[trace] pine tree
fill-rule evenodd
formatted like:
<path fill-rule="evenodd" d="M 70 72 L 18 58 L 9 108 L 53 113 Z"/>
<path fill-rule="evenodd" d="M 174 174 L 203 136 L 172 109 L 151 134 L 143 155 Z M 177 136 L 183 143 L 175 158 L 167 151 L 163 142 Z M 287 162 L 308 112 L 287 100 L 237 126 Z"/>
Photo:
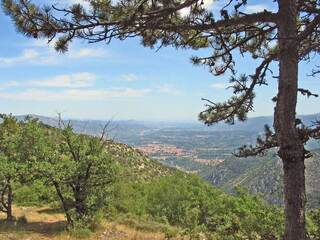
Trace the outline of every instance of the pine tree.
<path fill-rule="evenodd" d="M 310 59 L 314 53 L 318 54 L 320 49 L 320 2 L 316 0 L 269 0 L 270 4 L 276 5 L 277 10 L 273 11 L 266 10 L 253 13 L 245 13 L 245 7 L 252 0 L 226 0 L 220 10 L 220 14 L 216 15 L 204 8 L 203 1 L 197 0 L 123 0 L 115 2 L 108 0 L 88 0 L 89 9 L 77 4 L 62 9 L 55 6 L 40 7 L 26 0 L 2 0 L 5 11 L 11 16 L 18 30 L 29 37 L 46 38 L 50 41 L 55 41 L 55 48 L 62 52 L 67 51 L 69 43 L 76 38 L 85 39 L 91 43 L 104 41 L 108 43 L 114 39 L 126 40 L 127 38 L 141 36 L 143 46 L 156 47 L 173 46 L 179 48 L 206 49 L 210 51 L 209 56 L 191 58 L 195 64 L 206 65 L 215 76 L 230 73 L 232 77 L 230 82 L 234 95 L 224 103 L 217 103 L 207 100 L 207 107 L 199 116 L 200 120 L 209 125 L 222 121 L 233 124 L 237 118 L 242 121 L 246 120 L 248 112 L 252 111 L 256 88 L 262 85 L 267 85 L 267 78 L 270 78 L 270 65 L 275 62 L 279 63 L 279 76 L 275 76 L 278 80 L 278 92 L 274 99 L 275 105 L 273 130 L 267 129 L 265 138 L 258 141 L 257 146 L 242 148 L 238 155 L 263 154 L 266 150 L 276 147 L 283 162 L 285 211 L 286 218 L 284 239 L 289 240 L 306 240 L 305 225 L 305 183 L 304 160 L 311 155 L 305 150 L 304 145 L 309 138 L 319 138 L 319 125 L 306 128 L 296 116 L 297 97 L 299 93 L 308 96 L 316 96 L 310 90 L 298 88 L 298 63 Z M 256 69 L 251 75 L 236 77 L 236 61 L 234 57 L 237 52 L 251 56 L 257 64 Z M 319 73 L 318 69 L 314 69 L 313 75 Z"/>

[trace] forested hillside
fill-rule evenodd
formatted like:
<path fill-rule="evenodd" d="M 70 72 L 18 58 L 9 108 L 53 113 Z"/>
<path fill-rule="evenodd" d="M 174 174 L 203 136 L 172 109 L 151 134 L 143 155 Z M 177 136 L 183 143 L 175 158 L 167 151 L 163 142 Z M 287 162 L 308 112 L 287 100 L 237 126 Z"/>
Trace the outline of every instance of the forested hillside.
<path fill-rule="evenodd" d="M 232 155 L 239 147 L 245 144 L 253 144 L 263 128 L 264 124 L 271 123 L 272 119 L 269 117 L 250 118 L 247 122 L 229 126 L 222 124 L 208 128 L 198 124 L 192 123 L 154 123 L 146 122 L 128 121 L 110 122 L 109 125 L 108 137 L 128 144 L 140 150 L 153 159 L 157 160 L 163 165 L 179 169 L 183 171 L 196 173 L 214 185 L 231 194 L 236 186 L 247 188 L 251 192 L 255 194 L 259 194 L 270 203 L 279 205 L 283 205 L 282 188 L 282 167 L 281 162 L 273 150 L 265 156 L 261 157 L 238 158 Z M 306 180 L 308 200 L 308 207 L 316 207 L 320 206 L 320 200 L 318 187 L 320 178 L 319 151 L 318 149 L 320 145 L 319 141 L 309 141 L 308 148 L 312 151 L 313 157 L 306 160 Z M 94 135 L 98 135 L 106 121 L 71 120 L 71 123 L 75 125 L 75 131 Z M 54 126 L 58 125 L 57 119 L 38 116 L 40 120 L 47 124 Z M 319 115 L 303 115 L 301 118 L 306 124 L 311 124 L 312 119 L 317 119 Z"/>
<path fill-rule="evenodd" d="M 252 165 L 242 170 L 236 169 L 240 171 L 237 173 L 233 168 L 232 163 L 235 164 L 236 160 L 223 166 L 218 166 L 215 168 L 201 172 L 202 176 L 210 182 L 212 182 L 229 192 L 236 186 L 240 186 L 248 189 L 255 194 L 259 193 L 270 203 L 281 205 L 283 204 L 283 192 L 282 179 L 283 175 L 281 162 L 275 153 L 273 154 L 269 154 L 267 157 L 254 159 L 255 162 L 250 164 Z M 319 192 L 320 160 L 319 150 L 313 150 L 312 152 L 313 156 L 306 160 L 306 186 L 308 202 L 307 206 L 313 208 L 315 207 L 319 207 L 320 203 L 320 196 Z M 241 162 L 250 161 L 250 160 L 239 159 L 237 166 L 241 166 Z"/>
<path fill-rule="evenodd" d="M 1 216 L 7 219 L 1 220 L 0 239 L 27 237 L 31 234 L 36 239 L 60 239 L 66 237 L 73 239 L 97 237 L 101 239 L 135 239 L 128 232 L 135 230 L 135 236 L 140 236 L 140 239 L 152 232 L 155 237 L 150 239 L 257 239 L 271 240 L 280 239 L 283 231 L 283 214 L 282 209 L 264 202 L 259 196 L 250 194 L 245 190 L 234 186 L 245 186 L 254 191 L 265 191 L 250 185 L 253 181 L 258 183 L 263 178 L 264 170 L 259 169 L 263 161 L 256 163 L 256 170 L 237 177 L 223 186 L 225 188 L 232 187 L 233 196 L 223 192 L 193 174 L 187 173 L 167 167 L 153 160 L 130 146 L 105 139 L 104 134 L 98 137 L 74 133 L 72 125 L 60 122 L 60 128 L 51 127 L 29 117 L 20 122 L 11 116 L 2 115 L 3 120 L 0 126 L 1 172 Z M 320 210 L 310 210 L 308 214 L 308 228 L 311 239 L 317 240 L 319 235 Z M 120 226 L 127 226 L 125 232 L 119 233 Z M 311 190 L 317 190 L 317 182 Z M 110 231 L 110 224 L 114 224 L 114 229 Z M 243 165 L 244 173 L 247 166 Z M 231 176 L 226 170 L 226 176 Z M 313 165 L 309 169 L 316 169 Z"/>
<path fill-rule="evenodd" d="M 70 237 L 75 239 L 84 238 L 88 239 L 96 234 L 107 239 L 117 239 L 117 235 L 105 236 L 108 223 L 121 224 L 142 231 L 157 232 L 165 239 L 242 239 L 279 239 L 282 233 L 283 219 L 282 210 L 269 204 L 239 188 L 233 197 L 212 186 L 195 175 L 185 173 L 163 166 L 130 147 L 103 138 L 74 133 L 71 125 L 62 123 L 60 128 L 50 127 L 30 117 L 18 122 L 14 117 L 2 115 L 3 121 L 0 125 L 1 173 L 1 213 L 0 239 L 23 239 L 31 235 L 36 239 L 47 239 L 48 233 L 50 238 Z M 310 212 L 310 235 L 315 237 L 319 227 L 316 222 L 319 212 Z M 46 219 L 60 219 L 49 222 L 40 216 L 47 216 Z"/>

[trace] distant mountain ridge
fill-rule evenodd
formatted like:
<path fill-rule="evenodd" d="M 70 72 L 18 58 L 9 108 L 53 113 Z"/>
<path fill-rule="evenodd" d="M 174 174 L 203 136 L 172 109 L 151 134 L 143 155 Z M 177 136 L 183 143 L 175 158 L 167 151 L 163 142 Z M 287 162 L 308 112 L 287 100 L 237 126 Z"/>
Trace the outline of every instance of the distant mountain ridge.
<path fill-rule="evenodd" d="M 211 183 L 229 192 L 236 186 L 241 186 L 247 188 L 254 193 L 260 193 L 269 202 L 275 204 L 282 204 L 282 167 L 281 162 L 273 150 L 264 157 L 253 157 L 245 159 L 232 156 L 232 152 L 244 144 L 254 144 L 257 136 L 262 133 L 265 124 L 272 125 L 272 117 L 257 117 L 248 119 L 246 122 L 229 125 L 221 123 L 210 127 L 205 126 L 201 123 L 173 122 L 150 122 L 129 120 L 109 122 L 107 130 L 109 139 L 113 139 L 115 144 L 112 152 L 116 149 L 114 155 L 121 159 L 122 164 L 130 166 L 131 172 L 137 176 L 141 175 L 143 179 L 152 178 L 153 175 L 168 174 L 171 170 L 163 165 L 174 167 L 189 172 L 195 172 Z M 319 189 L 320 183 L 320 145 L 318 141 L 310 141 L 307 146 L 314 154 L 313 158 L 306 160 L 307 192 L 310 206 L 320 206 L 320 193 Z M 100 135 L 103 127 L 109 121 L 97 120 L 64 120 L 71 124 L 76 132 L 92 135 Z M 298 116 L 306 125 L 310 125 L 315 121 L 320 119 L 320 114 Z M 33 115 L 44 123 L 53 126 L 58 126 L 58 118 Z M 149 149 L 149 157 L 156 160 L 149 160 L 145 155 L 133 148 Z M 20 120 L 26 116 L 18 116 Z"/>
<path fill-rule="evenodd" d="M 259 132 L 263 130 L 264 125 L 272 126 L 273 122 L 273 116 L 262 116 L 260 117 L 254 117 L 248 118 L 248 120 L 244 122 L 237 122 L 232 125 L 221 123 L 215 124 L 209 127 L 204 125 L 200 122 L 172 121 L 151 121 L 129 120 L 110 120 L 110 122 L 121 127 L 125 126 L 129 126 L 137 128 L 189 128 L 211 130 L 235 131 L 235 130 Z M 69 119 L 65 119 L 65 121 L 70 121 L 76 127 L 88 125 L 88 126 L 97 125 L 102 125 L 106 124 L 109 120 L 93 120 Z M 315 121 L 320 119 L 320 113 L 315 113 L 317 114 L 301 115 L 298 116 L 305 124 L 310 125 Z M 58 125 L 58 118 L 50 117 L 39 115 L 31 115 L 30 116 L 37 118 L 44 123 L 51 125 Z M 22 119 L 29 115 L 20 115 L 15 117 Z"/>
<path fill-rule="evenodd" d="M 116 141 L 131 145 L 136 145 L 140 142 L 142 137 L 148 134 L 153 134 L 167 129 L 181 131 L 203 131 L 207 132 L 226 131 L 226 132 L 235 131 L 247 132 L 251 134 L 253 141 L 249 143 L 253 143 L 259 134 L 263 133 L 264 127 L 266 125 L 272 126 L 273 121 L 273 117 L 269 116 L 264 116 L 262 117 L 253 117 L 244 122 L 236 122 L 235 124 L 231 125 L 223 123 L 219 123 L 208 127 L 200 122 L 196 123 L 180 122 L 154 122 L 131 120 L 88 120 L 66 119 L 63 121 L 68 122 L 74 127 L 75 132 L 98 136 L 102 131 L 105 124 L 108 124 L 107 133 L 108 137 Z M 51 126 L 58 127 L 58 118 L 49 117 L 38 115 L 29 115 L 36 118 L 37 118 L 42 122 Z M 316 113 L 318 114 L 304 115 L 299 116 L 303 123 L 307 125 L 312 125 L 315 120 L 320 120 L 320 113 Z M 309 141 L 307 148 L 310 149 L 314 149 L 319 147 L 315 141 Z M 27 115 L 22 115 L 20 116 L 15 116 L 22 121 Z M 242 144 L 248 144 L 248 142 Z"/>

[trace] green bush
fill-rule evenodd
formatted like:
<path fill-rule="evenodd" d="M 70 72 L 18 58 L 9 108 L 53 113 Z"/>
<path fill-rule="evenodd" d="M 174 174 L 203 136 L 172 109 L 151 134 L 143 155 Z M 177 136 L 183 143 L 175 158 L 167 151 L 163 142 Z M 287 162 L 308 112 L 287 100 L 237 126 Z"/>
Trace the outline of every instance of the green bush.
<path fill-rule="evenodd" d="M 86 226 L 81 225 L 73 227 L 70 231 L 70 235 L 76 238 L 77 239 L 85 239 L 89 238 L 92 233 L 92 231 L 88 228 Z"/>
<path fill-rule="evenodd" d="M 213 187 L 196 176 L 179 173 L 171 176 L 160 178 L 149 183 L 136 183 L 120 185 L 115 196 L 113 209 L 120 213 L 127 213 L 137 216 L 149 216 L 157 222 L 163 221 L 175 226 L 185 229 L 184 233 L 194 239 L 200 237 L 204 234 L 214 239 L 234 239 L 279 239 L 283 230 L 283 213 L 277 208 L 267 204 L 257 196 L 253 196 L 244 190 L 238 189 L 235 196 L 231 196 Z"/>
<path fill-rule="evenodd" d="M 123 224 L 130 227 L 140 231 L 149 232 L 165 232 L 163 233 L 170 232 L 177 232 L 177 229 L 167 224 L 156 221 L 147 216 L 134 216 L 130 214 L 125 214 L 127 215 L 121 215 L 117 220 L 118 223 Z"/>
<path fill-rule="evenodd" d="M 54 189 L 50 186 L 49 186 L 42 181 L 38 180 L 35 180 L 35 181 L 27 183 L 22 185 L 21 183 L 17 184 L 14 188 L 16 189 L 15 194 L 15 203 L 19 206 L 34 206 L 51 205 L 55 205 L 59 204 Z"/>
<path fill-rule="evenodd" d="M 179 232 L 178 233 L 178 229 L 174 228 L 167 228 L 167 230 L 166 228 L 164 232 L 165 234 L 165 238 L 166 240 L 170 240 L 175 238 L 177 237 Z"/>
<path fill-rule="evenodd" d="M 320 240 L 320 209 L 316 209 L 309 211 L 307 215 L 307 226 L 309 237 L 312 240 Z"/>

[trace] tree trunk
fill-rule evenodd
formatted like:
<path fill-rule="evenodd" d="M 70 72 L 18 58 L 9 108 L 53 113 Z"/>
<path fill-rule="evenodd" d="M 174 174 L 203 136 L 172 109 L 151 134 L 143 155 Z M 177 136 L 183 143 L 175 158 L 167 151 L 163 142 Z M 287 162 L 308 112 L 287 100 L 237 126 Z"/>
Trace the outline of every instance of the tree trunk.
<path fill-rule="evenodd" d="M 68 227 L 72 227 L 73 225 L 73 221 L 69 212 L 69 207 L 68 207 L 66 202 L 60 189 L 60 188 L 59 184 L 55 181 L 54 180 L 52 181 L 55 188 L 58 196 L 60 200 L 66 217 L 67 221 Z"/>
<path fill-rule="evenodd" d="M 279 22 L 278 26 L 279 34 L 279 78 L 277 102 L 275 112 L 274 126 L 279 146 L 279 155 L 283 161 L 284 177 L 284 192 L 285 214 L 285 229 L 284 240 L 306 240 L 305 223 L 305 189 L 304 146 L 302 141 L 299 136 L 296 126 L 296 108 L 298 89 L 298 53 L 297 30 L 297 4 L 295 0 L 279 0 Z"/>
<path fill-rule="evenodd" d="M 80 185 L 78 185 L 72 190 L 74 190 L 75 206 L 77 214 L 80 219 L 87 213 L 87 208 L 85 202 L 86 196 L 85 198 L 84 190 L 81 190 Z"/>
<path fill-rule="evenodd" d="M 8 188 L 7 199 L 7 222 L 12 222 L 14 219 L 12 211 L 13 195 L 13 193 L 11 184 L 11 180 L 10 177 L 7 181 L 8 186 L 7 190 Z"/>
<path fill-rule="evenodd" d="M 285 228 L 285 240 L 302 240 L 306 239 L 305 226 L 305 184 L 304 167 L 304 163 L 303 158 L 290 159 L 283 161 L 284 175 L 284 184 L 285 206 L 286 223 Z"/>

